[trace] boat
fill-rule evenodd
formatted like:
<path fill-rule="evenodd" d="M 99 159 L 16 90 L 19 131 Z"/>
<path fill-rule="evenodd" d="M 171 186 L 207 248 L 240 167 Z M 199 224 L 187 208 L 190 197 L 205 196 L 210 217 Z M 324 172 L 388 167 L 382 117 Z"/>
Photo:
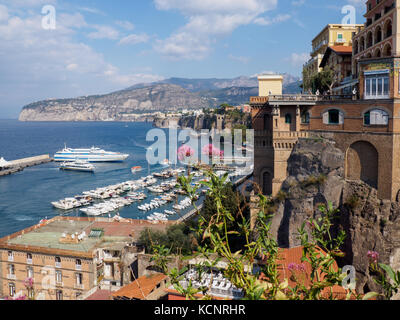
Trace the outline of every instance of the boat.
<path fill-rule="evenodd" d="M 136 167 L 132 167 L 131 170 L 132 174 L 136 174 L 134 173 L 139 172 L 142 170 L 142 167 L 140 166 L 134 166 Z"/>
<path fill-rule="evenodd" d="M 172 162 L 167 159 L 166 159 L 164 160 L 163 160 L 161 164 L 164 166 L 168 167 L 168 166 L 172 165 Z"/>
<path fill-rule="evenodd" d="M 77 160 L 75 161 L 70 161 L 64 162 L 60 165 L 60 169 L 63 170 L 79 171 L 88 172 L 94 172 L 95 168 L 93 165 L 86 161 L 82 160 Z"/>
<path fill-rule="evenodd" d="M 54 156 L 54 161 L 58 162 L 67 161 L 73 161 L 77 159 L 80 160 L 85 160 L 89 162 L 122 162 L 128 158 L 130 154 L 125 154 L 114 152 L 106 151 L 102 149 L 94 147 L 86 149 L 78 149 L 68 148 L 65 146 L 63 150 L 57 152 Z"/>

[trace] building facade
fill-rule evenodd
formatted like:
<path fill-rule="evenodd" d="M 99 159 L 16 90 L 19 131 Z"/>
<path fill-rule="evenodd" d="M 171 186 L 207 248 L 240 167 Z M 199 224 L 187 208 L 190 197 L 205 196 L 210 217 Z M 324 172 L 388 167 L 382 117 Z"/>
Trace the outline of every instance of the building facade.
<path fill-rule="evenodd" d="M 312 52 L 310 53 L 311 59 L 303 65 L 303 90 L 306 92 L 313 89 L 311 85 L 311 79 L 322 70 L 321 63 L 328 47 L 337 46 L 352 46 L 353 41 L 352 39 L 354 35 L 363 29 L 364 25 L 352 25 L 332 24 L 328 24 L 312 41 Z"/>

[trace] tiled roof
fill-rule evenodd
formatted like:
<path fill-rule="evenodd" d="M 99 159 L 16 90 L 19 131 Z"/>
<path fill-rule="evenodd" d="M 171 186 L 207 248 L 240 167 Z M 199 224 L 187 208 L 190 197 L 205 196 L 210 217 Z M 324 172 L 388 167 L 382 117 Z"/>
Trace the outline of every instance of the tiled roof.
<path fill-rule="evenodd" d="M 352 46 L 329 46 L 331 47 L 328 47 L 337 53 L 352 53 Z"/>
<path fill-rule="evenodd" d="M 84 300 L 89 300 L 102 301 L 111 300 L 111 291 L 107 290 L 98 290 L 95 292 L 87 298 Z"/>
<path fill-rule="evenodd" d="M 156 289 L 157 285 L 163 281 L 168 278 L 166 275 L 158 273 L 159 274 L 154 274 L 149 276 L 145 276 L 141 277 L 112 294 L 112 297 L 116 298 L 135 299 L 143 300 L 151 293 Z"/>

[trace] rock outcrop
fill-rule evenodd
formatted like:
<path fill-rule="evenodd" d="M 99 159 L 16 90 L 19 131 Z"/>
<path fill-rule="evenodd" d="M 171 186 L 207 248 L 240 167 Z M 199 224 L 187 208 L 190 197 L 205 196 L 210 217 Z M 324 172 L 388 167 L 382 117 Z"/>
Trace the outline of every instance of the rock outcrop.
<path fill-rule="evenodd" d="M 215 101 L 208 100 L 196 93 L 193 93 L 177 85 L 165 84 L 158 84 L 134 89 L 124 90 L 105 95 L 83 97 L 72 99 L 47 100 L 38 102 L 25 106 L 22 111 L 19 118 L 20 121 L 105 121 L 109 120 L 118 121 L 130 121 L 135 119 L 138 114 L 150 112 L 165 111 L 165 110 L 174 111 L 185 109 L 197 109 L 206 108 L 215 105 Z"/>
<path fill-rule="evenodd" d="M 282 200 L 273 219 L 272 229 L 281 247 L 293 247 L 301 244 L 297 236 L 298 230 L 303 222 L 310 217 L 319 215 L 318 205 L 331 202 L 335 208 L 339 208 L 340 214 L 334 225 L 337 231 L 340 227 L 345 231 L 347 236 L 343 249 L 346 255 L 339 263 L 343 265 L 353 265 L 357 273 L 357 289 L 360 293 L 374 291 L 379 289 L 371 276 L 367 254 L 369 250 L 377 251 L 380 256 L 380 262 L 391 264 L 393 268 L 400 269 L 400 205 L 387 200 L 380 200 L 377 196 L 377 190 L 361 181 L 347 181 L 344 176 L 344 162 L 345 156 L 342 151 L 336 148 L 333 141 L 318 138 L 316 139 L 301 139 L 294 149 L 288 163 L 288 172 L 289 176 L 283 185 L 281 196 Z"/>

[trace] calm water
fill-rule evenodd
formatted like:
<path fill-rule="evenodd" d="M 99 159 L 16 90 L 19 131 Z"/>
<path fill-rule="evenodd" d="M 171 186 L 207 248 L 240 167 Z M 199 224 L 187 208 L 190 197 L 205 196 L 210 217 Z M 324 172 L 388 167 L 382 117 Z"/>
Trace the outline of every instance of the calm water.
<path fill-rule="evenodd" d="M 57 162 L 29 168 L 16 174 L 0 178 L 0 237 L 10 234 L 35 224 L 47 216 L 49 218 L 66 213 L 52 208 L 51 202 L 80 194 L 85 191 L 130 180 L 139 179 L 141 175 L 147 175 L 146 147 L 150 146 L 153 142 L 146 142 L 146 134 L 153 126 L 149 123 L 116 123 L 112 122 L 68 123 L 26 123 L 13 120 L 0 120 L 0 157 L 11 160 L 45 154 L 52 156 L 63 147 L 65 142 L 69 147 L 78 148 L 96 146 L 106 150 L 131 154 L 129 158 L 123 163 L 95 164 L 97 169 L 95 174 L 74 172 L 67 172 L 59 170 Z M 128 218 L 139 218 L 144 219 L 147 215 L 139 211 L 135 203 L 120 210 L 120 216 Z M 143 172 L 133 175 L 129 169 L 133 166 L 140 166 L 144 168 Z M 162 171 L 162 166 L 152 166 L 151 171 Z M 81 214 L 76 210 L 66 214 L 75 216 Z M 171 205 L 158 209 L 158 212 L 169 209 Z"/>

